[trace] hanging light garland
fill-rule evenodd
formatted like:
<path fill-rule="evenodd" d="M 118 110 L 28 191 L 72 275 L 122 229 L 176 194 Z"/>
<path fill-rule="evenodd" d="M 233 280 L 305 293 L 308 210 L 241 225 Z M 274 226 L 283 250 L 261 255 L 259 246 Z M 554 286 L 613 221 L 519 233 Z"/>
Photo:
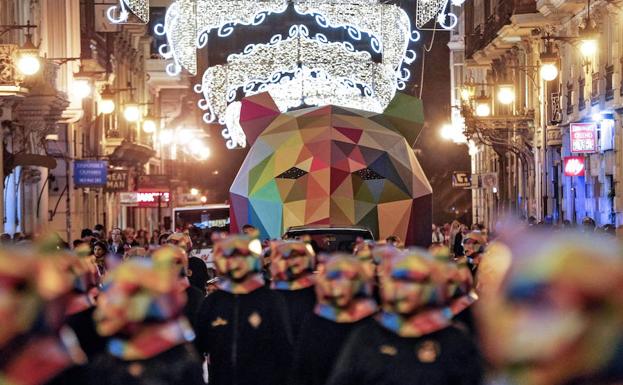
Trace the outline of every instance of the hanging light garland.
<path fill-rule="evenodd" d="M 118 0 L 120 4 L 108 8 L 106 15 L 110 22 L 116 24 L 121 24 L 128 23 L 131 14 L 137 17 L 140 23 L 149 23 L 149 0 Z"/>
<path fill-rule="evenodd" d="M 336 104 L 341 106 L 381 112 L 399 89 L 404 89 L 410 76 L 409 66 L 416 58 L 416 52 L 409 46 L 420 39 L 419 31 L 413 29 L 408 15 L 401 7 L 381 0 L 175 0 L 167 10 L 164 22 L 155 27 L 156 34 L 166 37 L 167 43 L 159 48 L 160 54 L 169 61 L 165 70 L 171 75 L 177 75 L 183 70 L 197 76 L 197 50 L 207 46 L 209 39 L 220 39 L 231 35 L 238 26 L 257 26 L 270 21 L 269 16 L 284 13 L 290 6 L 304 20 L 308 19 L 315 28 L 330 30 L 341 29 L 347 33 L 349 41 L 330 41 L 324 33 L 310 34 L 307 25 L 292 25 L 287 35 L 276 34 L 266 44 L 248 44 L 241 52 L 230 54 L 224 64 L 214 65 L 204 71 L 201 84 L 195 85 L 195 91 L 204 95 L 199 104 L 206 122 L 217 122 L 226 126 L 223 132 L 229 148 L 246 146 L 244 134 L 236 123 L 239 112 L 239 98 L 268 90 L 282 111 L 304 105 Z M 447 10 L 448 4 L 461 5 L 464 0 L 418 0 L 414 24 L 419 28 L 435 18 L 442 28 L 453 28 L 458 18 Z M 364 51 L 357 51 L 351 42 L 362 42 L 356 46 Z"/>

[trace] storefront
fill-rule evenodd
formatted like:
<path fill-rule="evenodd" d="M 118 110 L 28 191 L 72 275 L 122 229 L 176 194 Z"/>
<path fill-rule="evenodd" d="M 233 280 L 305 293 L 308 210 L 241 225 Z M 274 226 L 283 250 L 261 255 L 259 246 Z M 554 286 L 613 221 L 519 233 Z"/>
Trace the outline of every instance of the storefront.
<path fill-rule="evenodd" d="M 614 183 L 615 165 L 615 129 L 616 121 L 614 112 L 604 112 L 594 115 L 592 119 L 572 123 L 563 128 L 561 173 L 563 181 L 562 193 L 563 197 L 563 219 L 575 223 L 581 223 L 584 217 L 588 217 L 594 219 L 597 226 L 603 226 L 607 224 L 615 224 L 616 218 L 614 205 L 615 187 Z"/>

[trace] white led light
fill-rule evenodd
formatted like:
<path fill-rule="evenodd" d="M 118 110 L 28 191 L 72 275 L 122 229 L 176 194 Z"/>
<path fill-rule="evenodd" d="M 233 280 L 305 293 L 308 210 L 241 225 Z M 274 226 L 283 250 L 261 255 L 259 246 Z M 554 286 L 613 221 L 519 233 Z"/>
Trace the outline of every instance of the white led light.
<path fill-rule="evenodd" d="M 458 18 L 455 14 L 450 12 L 446 13 L 446 9 L 448 8 L 449 0 L 417 0 L 416 19 L 416 27 L 421 28 L 430 21 L 436 18 L 437 23 L 444 29 L 452 29 L 458 24 Z M 465 0 L 452 0 L 451 3 L 454 6 L 461 6 Z"/>
<path fill-rule="evenodd" d="M 110 23 L 119 24 L 127 23 L 131 12 L 143 23 L 149 23 L 149 0 L 118 0 L 120 4 L 108 8 L 106 15 Z"/>
<path fill-rule="evenodd" d="M 203 93 L 204 99 L 198 104 L 205 112 L 204 119 L 209 122 L 227 123 L 226 114 L 227 104 L 234 101 L 239 90 L 246 96 L 269 90 L 282 112 L 303 105 L 330 104 L 381 112 L 394 96 L 396 88 L 396 74 L 392 66 L 373 62 L 369 53 L 357 51 L 349 44 L 327 42 L 325 37 L 310 38 L 307 28 L 303 26 L 293 26 L 285 39 L 280 35 L 274 36 L 269 44 L 248 45 L 242 54 L 236 54 L 228 56 L 228 64 L 211 67 L 204 74 L 202 84 L 195 87 L 196 91 Z M 243 146 L 241 129 L 224 133 L 239 146 Z M 230 122 L 228 129 L 233 127 Z"/>
<path fill-rule="evenodd" d="M 206 46 L 209 38 L 214 38 L 214 30 L 219 38 L 230 36 L 238 25 L 259 25 L 266 22 L 269 15 L 285 12 L 290 6 L 301 16 L 310 16 L 315 29 L 344 29 L 351 41 L 369 42 L 369 49 L 359 44 L 366 51 L 357 51 L 349 41 L 330 41 L 324 33 L 310 34 L 307 25 L 292 25 L 287 35 L 274 35 L 267 44 L 253 44 L 246 46 L 242 52 L 228 55 L 226 63 L 209 67 L 203 74 L 202 83 L 195 86 L 195 91 L 204 95 L 198 106 L 204 110 L 204 121 L 226 124 L 223 135 L 227 140 L 228 149 L 247 145 L 242 130 L 234 122 L 238 115 L 237 107 L 227 107 L 242 97 L 269 91 L 282 111 L 303 105 L 332 104 L 381 112 L 399 89 L 404 89 L 410 76 L 407 66 L 416 60 L 416 52 L 408 45 L 419 40 L 419 32 L 412 29 L 409 17 L 401 7 L 377 0 L 177 0 L 167 10 L 164 23 L 156 26 L 155 33 L 166 37 L 167 43 L 159 48 L 161 56 L 172 61 L 165 67 L 170 75 L 177 75 L 184 69 L 193 75 L 197 75 L 197 50 Z M 428 0 L 447 4 L 450 0 Z"/>

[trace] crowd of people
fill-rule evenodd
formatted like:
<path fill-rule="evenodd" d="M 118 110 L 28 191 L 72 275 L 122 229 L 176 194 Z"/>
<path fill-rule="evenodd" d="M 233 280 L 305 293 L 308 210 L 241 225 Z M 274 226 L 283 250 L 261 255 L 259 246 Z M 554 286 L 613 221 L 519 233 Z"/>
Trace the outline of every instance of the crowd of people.
<path fill-rule="evenodd" d="M 467 227 L 457 223 L 433 228 L 431 248 L 404 248 L 394 236 L 380 243 L 358 239 L 352 253 L 317 254 L 309 238 L 260 242 L 255 227 L 248 225 L 240 235 L 213 232 L 210 263 L 193 255 L 192 237 L 186 233 L 150 234 L 113 228 L 106 234 L 101 226 L 85 230 L 71 248 L 54 235 L 0 249 L 0 384 L 23 385 L 61 384 L 316 385 L 411 385 L 532 384 L 536 385 L 617 384 L 623 381 L 623 268 L 622 247 L 611 238 L 583 233 L 543 233 L 531 226 L 515 226 L 502 231 L 494 242 L 483 226 Z"/>

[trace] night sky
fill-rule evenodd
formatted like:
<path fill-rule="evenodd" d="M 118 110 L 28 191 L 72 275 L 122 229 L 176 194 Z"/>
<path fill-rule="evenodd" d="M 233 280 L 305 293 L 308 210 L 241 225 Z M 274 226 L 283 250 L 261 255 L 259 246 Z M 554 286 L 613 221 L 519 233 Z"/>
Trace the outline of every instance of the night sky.
<path fill-rule="evenodd" d="M 433 219 L 435 223 L 443 223 L 458 218 L 468 222 L 470 217 L 471 195 L 469 190 L 456 190 L 451 187 L 452 171 L 469 171 L 470 164 L 466 146 L 443 141 L 438 134 L 442 124 L 450 120 L 450 83 L 448 38 L 450 33 L 441 31 L 436 33 L 432 50 L 424 55 L 424 46 L 430 46 L 433 32 L 423 32 L 421 40 L 412 46 L 418 53 L 418 58 L 410 68 L 412 75 L 405 92 L 419 96 L 422 65 L 424 58 L 423 88 L 422 97 L 424 101 L 426 117 L 426 125 L 415 147 L 416 154 L 433 188 Z M 205 188 L 210 202 L 222 202 L 228 199 L 228 190 L 246 154 L 247 149 L 227 150 L 220 133 L 221 126 L 206 126 L 206 130 L 210 131 L 212 140 L 212 156 L 206 163 L 200 164 L 188 171 L 187 179 L 198 182 L 194 184 Z M 219 54 L 210 54 L 207 59 L 211 61 L 220 61 Z M 240 37 L 232 36 L 232 43 L 246 40 L 243 33 Z M 255 27 L 254 36 L 262 35 L 262 27 Z M 201 70 L 195 82 L 200 82 Z M 197 175 L 206 176 L 197 181 Z M 194 113 L 200 114 L 199 110 L 195 109 Z M 265 32 L 271 33 L 270 29 Z"/>

